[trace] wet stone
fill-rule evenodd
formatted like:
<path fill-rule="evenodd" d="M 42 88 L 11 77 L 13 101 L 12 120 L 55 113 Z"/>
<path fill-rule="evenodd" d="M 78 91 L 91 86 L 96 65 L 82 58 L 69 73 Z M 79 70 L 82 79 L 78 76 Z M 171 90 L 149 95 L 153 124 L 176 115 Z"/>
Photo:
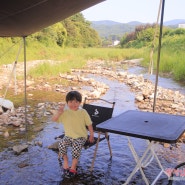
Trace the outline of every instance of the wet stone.
<path fill-rule="evenodd" d="M 18 155 L 22 152 L 28 151 L 28 145 L 22 144 L 24 145 L 19 145 L 13 146 L 13 151 L 16 152 L 14 153 Z"/>
<path fill-rule="evenodd" d="M 23 168 L 27 166 L 29 166 L 29 164 L 27 163 L 22 163 L 18 164 L 19 169 L 20 168 Z"/>

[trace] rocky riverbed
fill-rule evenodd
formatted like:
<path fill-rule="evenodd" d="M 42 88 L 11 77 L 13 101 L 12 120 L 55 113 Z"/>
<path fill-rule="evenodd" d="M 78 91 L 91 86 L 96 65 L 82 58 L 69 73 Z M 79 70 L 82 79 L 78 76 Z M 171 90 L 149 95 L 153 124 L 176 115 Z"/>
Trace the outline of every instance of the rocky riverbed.
<path fill-rule="evenodd" d="M 107 77 L 111 80 L 116 80 L 129 86 L 131 92 L 134 92 L 135 96 L 135 103 L 139 110 L 148 111 L 152 112 L 153 107 L 154 95 L 154 83 L 144 78 L 142 74 L 141 75 L 129 74 L 127 71 L 121 70 L 124 63 L 125 65 L 125 61 L 117 62 L 114 63 L 114 67 L 107 67 L 104 61 L 89 61 L 87 67 L 84 69 L 72 69 L 70 74 L 59 74 L 58 78 L 67 80 L 71 84 L 73 83 L 74 85 L 70 87 L 71 90 L 79 90 L 83 94 L 83 98 L 87 97 L 90 98 L 98 98 L 105 94 L 109 88 L 109 86 L 99 81 L 97 81 L 92 78 L 88 78 L 86 74 L 93 74 L 99 76 L 103 76 Z M 49 119 L 52 115 L 53 111 L 57 109 L 59 104 L 64 102 L 53 102 L 45 101 L 37 104 L 33 107 L 27 104 L 27 114 L 25 119 L 25 107 L 19 107 L 12 110 L 8 109 L 7 108 L 5 112 L 0 106 L 0 133 L 1 137 L 8 138 L 12 136 L 18 135 L 26 131 L 26 127 L 32 125 L 34 131 L 39 131 L 44 128 L 39 125 L 34 126 L 37 119 L 37 122 L 43 122 Z M 181 115 L 185 115 L 185 96 L 178 91 L 174 91 L 160 87 L 158 87 L 157 92 L 157 99 L 156 103 L 155 112 L 167 113 L 172 114 Z M 68 90 L 69 92 L 69 87 L 59 84 L 51 84 L 47 81 L 43 81 L 41 85 L 36 84 L 34 80 L 28 80 L 27 84 L 27 88 L 28 98 L 33 95 L 29 92 L 34 89 L 44 91 L 53 91 L 53 92 L 65 95 Z M 28 62 L 28 69 L 35 66 L 44 61 L 37 61 L 33 62 Z M 20 81 L 17 85 L 18 92 L 23 91 L 24 82 Z M 23 66 L 19 65 L 17 71 L 21 72 L 23 70 Z M 13 88 L 14 83 L 10 83 L 10 88 Z M 75 84 L 81 84 L 80 86 L 75 86 Z M 138 64 L 138 60 L 136 60 L 136 64 Z M 6 67 L 5 71 L 9 69 Z M 182 139 L 184 142 L 184 135 Z M 132 66 L 134 60 L 132 60 Z M 129 66 L 129 61 L 127 61 L 127 62 Z"/>
<path fill-rule="evenodd" d="M 105 145 L 101 145 L 101 150 L 99 150 L 95 165 L 95 169 L 93 174 L 88 174 L 88 168 L 90 164 L 90 157 L 93 153 L 93 148 L 83 153 L 83 157 L 80 162 L 78 178 L 72 182 L 67 182 L 62 179 L 59 165 L 57 161 L 57 154 L 47 148 L 55 141 L 54 137 L 61 134 L 61 130 L 60 126 L 50 122 L 52 112 L 56 110 L 59 104 L 64 101 L 61 97 L 61 102 L 43 101 L 36 103 L 34 107 L 28 104 L 27 109 L 27 126 L 25 123 L 25 107 L 15 108 L 13 112 L 9 110 L 1 113 L 1 120 L 5 114 L 7 118 L 0 127 L 1 131 L 1 141 L 8 142 L 8 146 L 4 151 L 0 153 L 0 182 L 9 185 L 13 184 L 18 185 L 27 184 L 32 185 L 47 184 L 77 184 L 75 185 L 85 184 L 118 185 L 123 184 L 127 176 L 131 171 L 135 163 L 132 163 L 133 159 L 129 150 L 126 139 L 117 135 L 111 134 L 111 143 L 113 151 L 113 161 L 108 161 L 108 151 Z M 59 83 L 51 84 L 47 81 L 42 81 L 42 85 L 35 84 L 33 80 L 28 83 L 28 98 L 32 98 L 32 91 L 30 89 L 40 88 L 44 91 L 51 91 L 58 94 L 63 97 L 68 90 L 75 89 L 80 91 L 84 97 L 100 97 L 111 98 L 116 101 L 116 114 L 129 109 L 139 109 L 145 111 L 152 111 L 152 104 L 154 84 L 146 79 L 141 75 L 130 74 L 128 71 L 124 71 L 122 66 L 124 62 L 117 62 L 114 67 L 106 65 L 104 61 L 100 61 L 95 62 L 90 61 L 85 69 L 78 70 L 74 70 L 69 74 L 59 74 L 57 79 L 65 79 L 72 85 L 69 87 L 64 84 Z M 174 105 L 180 105 L 181 101 L 185 96 L 177 91 L 173 91 L 159 87 L 158 97 L 156 106 L 156 111 L 168 113 L 184 115 L 183 108 Z M 177 164 L 184 161 L 184 136 L 176 146 L 164 145 L 158 144 L 156 151 L 162 161 L 168 168 L 173 167 Z M 136 149 L 141 153 L 146 143 L 133 139 Z M 146 171 L 149 180 L 153 178 L 153 174 L 159 169 L 154 163 L 152 171 Z M 133 184 L 142 184 L 142 179 L 139 173 L 133 180 Z M 23 91 L 23 82 L 19 82 L 18 90 Z M 166 184 L 166 177 L 160 180 L 159 184 Z M 17 136 L 22 136 L 18 141 Z M 26 132 L 26 125 L 28 128 L 28 132 Z M 11 84 L 10 88 L 13 88 L 13 84 Z M 106 83 L 104 78 L 108 79 Z M 160 105 L 161 102 L 165 104 Z M 17 119 L 17 126 L 15 123 Z M 105 157 L 98 157 L 103 155 Z"/>

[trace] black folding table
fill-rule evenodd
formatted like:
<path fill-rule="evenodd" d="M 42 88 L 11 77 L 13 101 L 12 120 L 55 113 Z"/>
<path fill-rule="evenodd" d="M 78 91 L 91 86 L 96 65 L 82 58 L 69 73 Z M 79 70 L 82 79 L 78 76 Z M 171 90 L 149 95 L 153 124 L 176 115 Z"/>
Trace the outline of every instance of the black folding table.
<path fill-rule="evenodd" d="M 129 184 L 130 180 L 139 169 L 145 182 L 147 184 L 155 184 L 161 175 L 164 173 L 168 176 L 160 162 L 154 150 L 154 144 L 157 142 L 176 143 L 185 131 L 185 116 L 175 115 L 160 113 L 148 112 L 133 110 L 129 110 L 102 123 L 97 126 L 97 130 L 100 131 L 113 133 L 127 136 L 129 146 L 136 162 L 136 165 L 132 172 L 125 183 L 125 184 Z M 158 164 L 161 169 L 160 173 L 157 176 L 152 183 L 149 182 L 145 175 L 143 171 L 143 167 L 147 166 L 151 162 L 154 157 Z M 144 139 L 147 141 L 147 147 L 141 158 L 139 158 L 129 137 L 134 137 Z"/>

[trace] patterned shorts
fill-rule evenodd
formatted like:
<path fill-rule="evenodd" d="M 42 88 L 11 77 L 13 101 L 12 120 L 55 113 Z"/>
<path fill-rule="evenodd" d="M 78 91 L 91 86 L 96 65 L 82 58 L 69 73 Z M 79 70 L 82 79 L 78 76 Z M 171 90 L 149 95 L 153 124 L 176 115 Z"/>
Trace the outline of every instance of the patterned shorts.
<path fill-rule="evenodd" d="M 67 151 L 68 147 L 72 147 L 72 159 L 79 159 L 81 152 L 82 149 L 84 144 L 85 144 L 86 140 L 86 138 L 82 137 L 75 139 L 74 139 L 66 136 L 65 135 L 59 144 L 59 151 L 61 156 L 66 155 L 67 155 Z"/>

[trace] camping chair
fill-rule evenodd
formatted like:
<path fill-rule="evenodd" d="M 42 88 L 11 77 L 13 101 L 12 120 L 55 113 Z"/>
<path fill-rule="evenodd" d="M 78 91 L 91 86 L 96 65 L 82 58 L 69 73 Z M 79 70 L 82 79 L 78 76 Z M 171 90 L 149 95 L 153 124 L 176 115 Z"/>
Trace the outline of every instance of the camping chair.
<path fill-rule="evenodd" d="M 93 129 L 95 134 L 96 132 L 98 136 L 94 138 L 95 140 L 95 142 L 91 144 L 92 143 L 85 143 L 84 148 L 86 149 L 96 144 L 96 145 L 92 162 L 91 166 L 90 171 L 92 171 L 94 166 L 94 163 L 96 156 L 98 148 L 99 142 L 104 141 L 102 140 L 106 139 L 108 144 L 110 154 L 110 158 L 112 158 L 112 152 L 110 144 L 108 132 L 102 133 L 103 132 L 98 132 L 96 128 L 97 125 L 111 118 L 112 116 L 115 104 L 115 102 L 111 102 L 103 99 L 91 99 L 85 98 L 83 106 L 83 108 L 87 111 L 91 118 L 93 125 Z M 91 101 L 100 101 L 102 106 L 90 104 Z"/>
<path fill-rule="evenodd" d="M 111 118 L 112 116 L 115 104 L 115 102 L 111 102 L 103 99 L 91 99 L 85 98 L 83 105 L 83 107 L 88 113 L 89 114 L 92 121 L 94 132 L 97 137 L 95 135 L 94 140 L 93 144 L 87 141 L 84 145 L 83 149 L 87 149 L 95 145 L 96 145 L 95 148 L 93 159 L 91 165 L 90 171 L 92 171 L 94 166 L 94 163 L 96 156 L 98 148 L 99 142 L 104 141 L 102 140 L 106 139 L 108 144 L 110 155 L 110 160 L 112 157 L 112 152 L 109 139 L 109 136 L 107 132 L 98 132 L 95 126 Z M 91 104 L 89 103 L 93 101 L 97 101 L 102 103 L 100 104 L 104 106 L 102 106 Z M 64 134 L 55 138 L 55 139 L 64 137 Z M 108 106 L 105 106 L 106 105 Z"/>

